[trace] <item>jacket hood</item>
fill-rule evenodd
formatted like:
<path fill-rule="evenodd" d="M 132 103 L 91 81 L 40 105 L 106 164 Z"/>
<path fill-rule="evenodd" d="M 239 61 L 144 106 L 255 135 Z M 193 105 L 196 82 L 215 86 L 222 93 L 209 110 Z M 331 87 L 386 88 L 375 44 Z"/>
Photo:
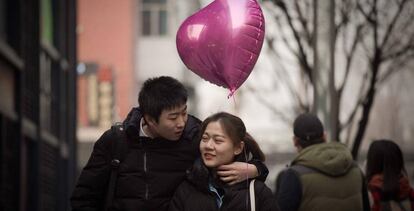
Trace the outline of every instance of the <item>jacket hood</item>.
<path fill-rule="evenodd" d="M 143 115 L 141 113 L 140 109 L 137 107 L 133 108 L 132 108 L 130 112 L 128 114 L 126 118 L 123 122 L 123 124 L 126 130 L 127 134 L 131 137 L 139 137 L 140 123 L 140 121 Z"/>
<path fill-rule="evenodd" d="M 187 170 L 186 174 L 187 178 L 187 180 L 199 189 L 199 190 L 206 191 L 208 190 L 209 175 L 209 171 L 202 161 L 201 158 L 197 158 L 199 159 L 196 159 L 191 169 Z"/>
<path fill-rule="evenodd" d="M 312 145 L 302 150 L 294 160 L 291 165 L 301 165 L 318 170 L 319 171 L 330 176 L 340 176 L 346 174 L 351 168 L 353 164 L 353 159 L 351 154 L 348 148 L 344 145 L 340 143 L 333 142 L 331 143 L 324 143 Z"/>

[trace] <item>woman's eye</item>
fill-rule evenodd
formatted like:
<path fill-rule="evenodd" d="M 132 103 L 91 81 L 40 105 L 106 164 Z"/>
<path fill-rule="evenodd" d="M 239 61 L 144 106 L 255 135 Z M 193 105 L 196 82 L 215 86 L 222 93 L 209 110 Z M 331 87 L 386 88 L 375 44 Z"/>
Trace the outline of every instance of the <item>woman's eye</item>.
<path fill-rule="evenodd" d="M 224 140 L 220 139 L 215 139 L 215 143 L 219 144 L 224 142 Z"/>
<path fill-rule="evenodd" d="M 201 140 L 202 138 L 202 141 L 207 141 L 209 139 L 208 136 L 202 136 Z"/>

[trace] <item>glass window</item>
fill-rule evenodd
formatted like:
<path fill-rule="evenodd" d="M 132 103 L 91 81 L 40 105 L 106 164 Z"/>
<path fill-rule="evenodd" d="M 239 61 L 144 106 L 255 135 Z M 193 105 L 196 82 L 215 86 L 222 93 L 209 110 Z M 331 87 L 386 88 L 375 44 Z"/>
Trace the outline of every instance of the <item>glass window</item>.
<path fill-rule="evenodd" d="M 140 30 L 141 30 L 140 34 L 144 36 L 157 36 L 164 35 L 168 34 L 168 19 L 167 0 L 142 0 L 141 21 L 141 26 Z"/>
<path fill-rule="evenodd" d="M 20 6 L 20 1 L 10 0 L 0 0 L 1 4 L 0 9 L 0 19 L 1 24 L 0 29 L 0 33 L 1 35 L 9 46 L 10 47 L 20 56 L 22 48 L 22 40 L 21 38 L 22 34 L 21 27 L 22 13 L 22 9 Z"/>
<path fill-rule="evenodd" d="M 146 35 L 151 35 L 151 12 L 149 11 L 143 11 L 142 16 L 143 14 L 142 21 L 142 34 L 148 36 Z"/>
<path fill-rule="evenodd" d="M 167 11 L 165 10 L 160 10 L 159 13 L 159 34 L 162 35 L 166 35 L 167 33 Z"/>
<path fill-rule="evenodd" d="M 0 60 L 0 90 L 2 90 L 0 93 L 0 113 L 2 112 L 1 111 L 7 114 L 15 114 L 15 96 L 16 92 L 15 87 L 15 80 L 12 68 Z"/>
<path fill-rule="evenodd" d="M 40 124 L 41 122 L 43 128 L 50 132 L 52 131 L 51 110 L 52 110 L 51 103 L 51 93 L 52 95 L 51 82 L 52 60 L 44 51 L 40 55 L 40 82 L 41 80 L 40 87 Z"/>
<path fill-rule="evenodd" d="M 5 25 L 6 20 L 5 11 L 5 4 L 4 2 L 6 1 L 0 0 L 0 39 L 5 39 L 6 32 Z"/>

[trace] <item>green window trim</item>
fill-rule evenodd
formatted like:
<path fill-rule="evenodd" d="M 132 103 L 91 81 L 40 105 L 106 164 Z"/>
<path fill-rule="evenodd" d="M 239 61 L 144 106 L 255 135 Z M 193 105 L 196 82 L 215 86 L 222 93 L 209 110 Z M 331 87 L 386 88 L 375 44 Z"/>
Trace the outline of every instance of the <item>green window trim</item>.
<path fill-rule="evenodd" d="M 41 12 L 40 10 L 41 18 L 41 39 L 49 44 L 53 45 L 53 37 L 54 33 L 53 22 L 54 21 L 53 16 L 52 4 L 52 0 L 41 0 Z"/>

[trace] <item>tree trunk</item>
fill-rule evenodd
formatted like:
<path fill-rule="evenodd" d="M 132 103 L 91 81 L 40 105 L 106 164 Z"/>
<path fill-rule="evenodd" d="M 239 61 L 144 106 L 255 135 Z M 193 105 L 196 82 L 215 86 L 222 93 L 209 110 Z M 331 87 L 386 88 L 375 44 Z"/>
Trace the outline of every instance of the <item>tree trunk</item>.
<path fill-rule="evenodd" d="M 374 58 L 372 62 L 371 71 L 372 69 L 372 77 L 370 81 L 369 90 L 368 88 L 368 93 L 363 104 L 363 109 L 358 128 L 354 141 L 352 149 L 352 154 L 354 158 L 354 160 L 357 160 L 359 152 L 360 146 L 364 137 L 368 123 L 370 114 L 374 100 L 376 92 L 376 90 L 377 76 L 379 71 L 380 65 L 380 54 L 377 49 L 377 51 L 376 55 Z"/>
<path fill-rule="evenodd" d="M 332 131 L 331 138 L 332 138 L 331 141 L 341 142 L 340 137 L 341 130 L 340 129 L 339 112 L 341 108 L 340 107 L 340 99 L 339 99 L 337 90 L 334 88 L 333 87 L 332 94 L 333 94 L 332 99 L 331 119 L 331 133 Z"/>
<path fill-rule="evenodd" d="M 334 1 L 318 0 L 314 0 L 314 35 L 315 39 L 314 44 L 314 66 L 312 74 L 314 90 L 314 100 L 313 111 L 322 121 L 328 134 L 329 140 L 335 140 L 337 128 L 336 127 L 336 118 L 334 116 L 336 112 L 336 107 L 334 108 L 335 93 L 336 91 L 334 83 L 334 71 L 335 33 L 334 13 L 335 9 Z"/>

